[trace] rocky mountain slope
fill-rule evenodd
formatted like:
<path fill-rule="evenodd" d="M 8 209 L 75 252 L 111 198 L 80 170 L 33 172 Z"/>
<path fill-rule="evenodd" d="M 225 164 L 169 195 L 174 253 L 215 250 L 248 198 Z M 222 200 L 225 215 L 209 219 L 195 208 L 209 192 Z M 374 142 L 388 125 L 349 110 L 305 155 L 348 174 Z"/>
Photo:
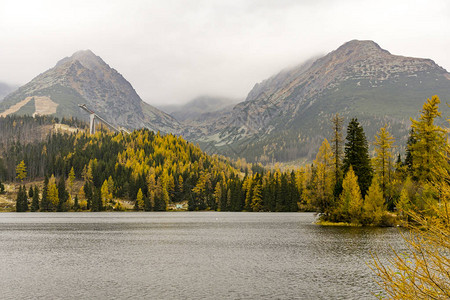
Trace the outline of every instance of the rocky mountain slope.
<path fill-rule="evenodd" d="M 323 138 L 329 138 L 331 133 L 331 117 L 337 112 L 344 116 L 347 122 L 351 117 L 357 117 L 362 124 L 370 141 L 381 126 L 387 124 L 400 145 L 405 143 L 409 124 L 409 118 L 417 115 L 427 97 L 437 94 L 442 102 L 441 107 L 448 116 L 448 109 L 444 104 L 450 100 L 450 74 L 431 60 L 393 55 L 372 41 L 362 41 L 354 40 L 344 44 L 336 50 L 318 59 L 309 61 L 298 67 L 284 71 L 254 86 L 244 102 L 240 103 L 233 108 L 232 113 L 224 115 L 207 126 L 199 125 L 203 130 L 185 129 L 183 134 L 188 138 L 198 141 L 203 148 L 209 151 L 237 157 L 244 157 L 252 161 L 270 162 L 275 161 L 290 161 L 302 158 L 313 158 Z"/>
<path fill-rule="evenodd" d="M 130 83 L 119 73 L 108 65 L 99 57 L 89 50 L 74 53 L 71 57 L 67 57 L 59 61 L 55 67 L 39 75 L 31 81 L 6 97 L 0 105 L 0 115 L 17 114 L 21 115 L 26 114 L 55 115 L 60 117 L 65 116 L 72 116 L 87 120 L 87 115 L 77 106 L 84 103 L 98 114 L 113 124 L 131 129 L 145 127 L 157 131 L 177 133 L 180 129 L 179 124 L 174 118 L 142 101 Z"/>

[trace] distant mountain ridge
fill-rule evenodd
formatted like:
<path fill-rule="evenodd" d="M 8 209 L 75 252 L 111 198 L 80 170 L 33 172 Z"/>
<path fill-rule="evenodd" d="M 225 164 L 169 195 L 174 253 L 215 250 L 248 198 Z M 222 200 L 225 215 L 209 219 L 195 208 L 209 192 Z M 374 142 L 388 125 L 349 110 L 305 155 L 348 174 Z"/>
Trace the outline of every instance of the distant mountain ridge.
<path fill-rule="evenodd" d="M 175 119 L 143 101 L 128 81 L 119 73 L 108 65 L 98 56 L 89 50 L 75 52 L 71 57 L 67 57 L 59 61 L 55 67 L 39 75 L 31 81 L 6 97 L 0 105 L 0 115 L 14 114 L 50 114 L 58 116 L 71 116 L 86 119 L 86 114 L 79 109 L 78 104 L 85 104 L 113 124 L 122 126 L 131 129 L 144 127 L 157 131 L 177 133 L 180 129 L 179 124 Z"/>
<path fill-rule="evenodd" d="M 186 121 L 191 121 L 202 117 L 202 116 L 221 113 L 223 111 L 231 110 L 239 101 L 235 99 L 226 98 L 224 97 L 204 96 L 200 96 L 191 100 L 184 104 L 178 105 L 166 105 L 158 106 L 161 110 L 173 116 L 179 121 L 185 122 Z"/>
<path fill-rule="evenodd" d="M 370 141 L 380 127 L 388 123 L 389 129 L 400 143 L 404 142 L 410 118 L 416 116 L 426 98 L 436 94 L 440 96 L 443 104 L 450 99 L 450 74 L 431 60 L 393 55 L 374 42 L 353 40 L 324 56 L 315 60 L 311 60 L 300 66 L 282 72 L 256 85 L 249 93 L 245 101 L 236 105 L 231 113 L 205 127 L 207 131 L 185 129 L 184 135 L 188 138 L 198 141 L 203 148 L 209 151 L 261 162 L 278 161 L 290 161 L 302 158 L 313 158 L 323 138 L 330 137 L 330 118 L 336 113 L 343 115 L 347 121 L 352 117 L 357 117 L 363 125 Z M 443 111 L 449 110 L 442 104 Z"/>
<path fill-rule="evenodd" d="M 0 102 L 2 102 L 5 96 L 17 89 L 17 86 L 10 85 L 3 82 L 0 82 Z"/>

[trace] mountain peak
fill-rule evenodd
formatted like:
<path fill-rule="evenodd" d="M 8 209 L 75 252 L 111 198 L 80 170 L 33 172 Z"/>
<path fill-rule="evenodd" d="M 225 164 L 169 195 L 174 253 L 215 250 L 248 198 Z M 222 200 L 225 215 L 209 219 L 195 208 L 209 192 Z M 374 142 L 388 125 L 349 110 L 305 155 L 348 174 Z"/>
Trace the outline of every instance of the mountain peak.
<path fill-rule="evenodd" d="M 87 49 L 88 50 L 80 50 L 74 53 L 72 56 L 64 58 L 57 63 L 56 66 L 60 66 L 65 64 L 68 62 L 73 62 L 77 61 L 79 62 L 85 67 L 89 69 L 94 69 L 98 67 L 106 64 L 100 57 L 94 54 L 91 50 Z"/>

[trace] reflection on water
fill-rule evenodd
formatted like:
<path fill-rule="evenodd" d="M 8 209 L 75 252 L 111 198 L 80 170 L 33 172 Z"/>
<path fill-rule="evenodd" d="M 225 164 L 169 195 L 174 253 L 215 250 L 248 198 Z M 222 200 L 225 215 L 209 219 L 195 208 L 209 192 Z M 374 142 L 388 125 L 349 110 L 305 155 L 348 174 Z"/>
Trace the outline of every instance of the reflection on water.
<path fill-rule="evenodd" d="M 376 251 L 381 258 L 391 254 L 390 245 L 400 250 L 403 242 L 396 228 L 323 227 L 312 224 L 315 215 L 306 213 L 162 212 L 138 213 L 0 213 L 0 288 L 2 299 L 45 298 L 95 298 L 210 299 L 216 298 L 239 299 L 358 299 L 373 298 L 371 293 L 378 290 L 372 274 L 366 264 L 370 259 L 370 251 Z"/>

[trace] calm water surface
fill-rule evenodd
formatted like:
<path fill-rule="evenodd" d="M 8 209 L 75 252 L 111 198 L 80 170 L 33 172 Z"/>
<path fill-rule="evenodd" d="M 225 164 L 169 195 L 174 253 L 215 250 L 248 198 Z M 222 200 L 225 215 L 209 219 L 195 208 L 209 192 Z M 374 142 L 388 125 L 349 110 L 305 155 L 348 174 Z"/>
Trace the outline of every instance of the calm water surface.
<path fill-rule="evenodd" d="M 315 215 L 308 213 L 163 212 L 131 213 L 0 213 L 0 299 L 91 299 L 95 298 L 160 299 L 373 299 L 371 292 L 378 291 L 372 273 L 366 264 L 370 259 L 370 251 L 376 251 L 380 257 L 387 257 L 391 252 L 390 245 L 399 250 L 404 246 L 397 228 L 361 228 L 323 227 L 312 224 Z"/>

